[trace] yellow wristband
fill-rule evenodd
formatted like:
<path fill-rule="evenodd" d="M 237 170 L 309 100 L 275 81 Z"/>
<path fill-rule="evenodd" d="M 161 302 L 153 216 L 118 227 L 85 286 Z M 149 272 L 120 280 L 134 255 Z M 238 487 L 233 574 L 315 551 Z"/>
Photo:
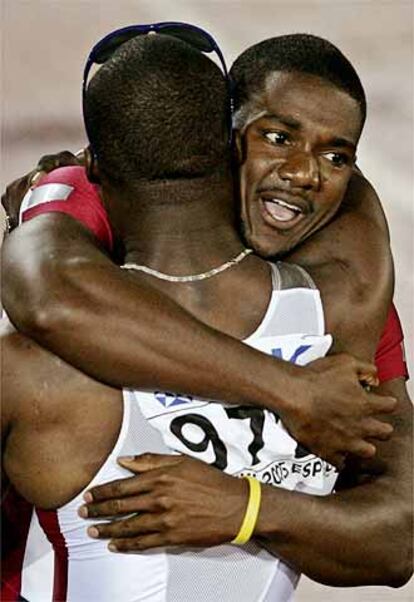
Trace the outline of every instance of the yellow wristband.
<path fill-rule="evenodd" d="M 259 513 L 261 501 L 261 484 L 256 478 L 249 476 L 244 477 L 249 482 L 249 498 L 245 514 L 241 526 L 237 535 L 231 542 L 233 544 L 242 545 L 248 542 L 252 536 L 256 525 Z"/>

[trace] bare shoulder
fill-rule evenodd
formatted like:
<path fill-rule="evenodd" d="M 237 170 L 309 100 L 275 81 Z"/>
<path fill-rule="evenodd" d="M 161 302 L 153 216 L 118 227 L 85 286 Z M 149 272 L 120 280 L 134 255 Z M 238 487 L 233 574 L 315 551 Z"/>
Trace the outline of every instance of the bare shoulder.
<path fill-rule="evenodd" d="M 2 359 L 2 391 L 3 413 L 8 412 L 22 416 L 33 411 L 33 403 L 38 402 L 38 408 L 46 407 L 49 417 L 54 411 L 59 412 L 60 403 L 65 401 L 65 397 L 71 397 L 70 407 L 76 409 L 76 399 L 84 400 L 95 395 L 111 398 L 116 393 L 113 389 L 95 381 L 40 346 L 35 341 L 16 331 L 7 319 L 1 319 L 0 324 L 0 339 Z"/>
<path fill-rule="evenodd" d="M 1 386 L 2 398 L 1 409 L 3 432 L 8 431 L 11 424 L 16 422 L 29 407 L 29 399 L 36 401 L 37 392 L 41 388 L 37 386 L 44 378 L 44 373 L 47 363 L 46 354 L 35 342 L 16 331 L 7 318 L 3 318 L 0 323 L 1 371 Z"/>
<path fill-rule="evenodd" d="M 69 500 L 88 483 L 113 447 L 118 435 L 123 413 L 122 396 L 120 392 L 95 381 L 77 370 L 13 329 L 10 324 L 2 322 L 0 326 L 0 334 L 2 346 L 2 404 L 3 468 L 9 479 L 23 497 L 42 508 L 56 508 Z"/>
<path fill-rule="evenodd" d="M 373 187 L 359 172 L 355 172 L 350 181 L 345 198 L 335 219 L 305 242 L 291 255 L 289 259 L 302 265 L 311 273 L 321 291 L 325 309 L 328 327 L 343 343 L 337 350 L 347 350 L 369 358 L 373 354 L 384 326 L 389 306 L 392 300 L 394 283 L 393 266 L 387 223 L 378 197 Z"/>
<path fill-rule="evenodd" d="M 336 258 L 350 266 L 361 281 L 369 284 L 382 278 L 392 281 L 393 271 L 388 224 L 378 195 L 371 183 L 360 172 L 354 172 L 349 184 L 340 209 L 336 217 L 328 226 L 325 235 L 336 238 L 338 242 L 334 247 Z"/>
<path fill-rule="evenodd" d="M 17 332 L 7 318 L 0 319 L 0 337 L 2 368 L 2 399 L 3 405 L 8 403 L 8 399 L 12 397 L 17 401 L 17 392 L 24 376 L 24 371 L 22 371 L 23 362 L 36 355 L 36 345 L 32 340 Z"/>
<path fill-rule="evenodd" d="M 383 241 L 389 241 L 389 235 L 388 226 L 380 199 L 374 187 L 364 175 L 356 168 L 351 178 L 342 204 L 341 213 L 345 214 L 350 212 L 355 220 L 367 220 L 371 228 L 377 228 L 383 232 Z"/>
<path fill-rule="evenodd" d="M 318 266 L 326 263 L 341 264 L 343 269 L 349 268 L 354 274 L 355 278 L 359 278 L 368 283 L 378 278 L 381 272 L 385 270 L 387 278 L 392 277 L 392 262 L 388 227 L 379 197 L 370 182 L 360 173 L 355 171 L 350 181 L 340 208 L 334 219 L 302 244 L 291 256 L 292 261 L 301 261 L 310 266 Z"/>

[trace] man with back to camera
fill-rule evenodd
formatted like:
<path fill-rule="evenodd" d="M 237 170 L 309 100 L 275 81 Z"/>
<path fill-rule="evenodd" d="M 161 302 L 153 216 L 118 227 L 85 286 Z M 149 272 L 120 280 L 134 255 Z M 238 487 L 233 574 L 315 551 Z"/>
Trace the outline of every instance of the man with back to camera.
<path fill-rule="evenodd" d="M 373 414 L 378 408 L 370 407 L 362 390 L 356 386 L 358 374 L 365 371 L 358 363 L 330 358 L 311 367 L 315 370 L 294 371 L 285 363 L 268 361 L 228 338 L 199 325 L 148 287 L 143 286 L 138 299 L 128 281 L 97 253 L 87 233 L 73 222 L 63 223 L 67 232 L 73 230 L 64 247 L 60 243 L 60 215 L 39 220 L 20 230 L 5 246 L 5 269 L 9 263 L 13 270 L 5 270 L 4 302 L 14 323 L 52 350 L 93 376 L 113 385 L 146 386 L 183 390 L 204 395 L 213 394 L 231 402 L 244 401 L 255 404 L 265 404 L 281 414 L 293 435 L 311 449 L 334 462 L 346 451 L 371 456 L 375 448 L 363 439 L 374 434 L 361 419 Z M 362 178 L 354 175 L 348 193 L 347 206 L 336 222 L 328 226 L 329 235 L 320 233 L 300 255 L 304 263 L 338 262 L 349 274 L 353 271 L 353 284 L 358 287 L 359 302 L 355 304 L 353 321 L 370 333 L 379 335 L 391 290 L 391 264 L 383 217 L 368 185 Z M 95 188 L 77 179 L 67 199 L 42 201 L 42 190 L 37 190 L 23 214 L 25 220 L 45 212 L 67 212 L 86 224 L 108 248 L 113 242 L 113 234 Z M 286 235 L 292 228 L 292 220 L 274 220 L 270 228 L 267 212 L 267 227 L 258 238 L 254 230 L 255 220 L 245 220 L 246 237 L 265 255 L 281 253 L 324 223 L 309 224 L 309 219 L 304 219 L 305 231 L 301 236 L 301 228 L 293 228 L 293 239 L 286 244 Z M 251 168 L 261 160 L 260 156 L 244 162 L 242 184 L 250 179 L 249 187 L 253 190 L 257 184 Z M 100 293 L 110 281 L 116 288 L 118 302 L 102 300 Z M 172 337 L 183 343 L 173 351 L 161 351 L 165 341 Z M 100 345 L 93 344 L 90 336 L 98 314 Z M 372 359 L 374 337 L 367 336 L 366 357 Z M 337 206 L 346 192 L 343 185 L 335 192 Z M 145 318 L 151 307 L 154 323 L 149 331 Z M 58 304 L 48 295 L 47 290 L 60 291 Z M 103 265 L 98 272 L 91 260 L 94 253 Z M 395 333 L 396 315 L 391 311 L 388 322 Z M 79 346 L 89 349 L 88 358 L 78 357 Z M 357 232 L 365 237 L 355 250 L 354 238 Z M 100 310 L 92 316 L 87 306 L 91 301 Z M 58 184 L 65 183 L 65 174 L 53 174 Z M 370 257 L 371 244 L 379 250 L 374 259 Z M 377 323 L 369 322 L 366 315 L 378 315 Z M 249 113 L 244 97 L 240 113 Z M 26 295 L 32 300 L 29 308 L 22 300 Z M 253 80 L 250 84 L 249 95 L 255 95 Z M 226 371 L 218 358 L 225 358 Z M 109 337 L 111 341 L 110 351 L 105 343 Z M 261 215 L 256 224 L 264 223 Z M 399 348 L 398 334 L 394 344 Z M 382 344 L 379 355 L 385 355 Z M 315 218 L 311 210 L 307 217 Z M 79 262 L 82 267 L 75 275 Z M 333 380 L 336 387 L 328 387 Z"/>

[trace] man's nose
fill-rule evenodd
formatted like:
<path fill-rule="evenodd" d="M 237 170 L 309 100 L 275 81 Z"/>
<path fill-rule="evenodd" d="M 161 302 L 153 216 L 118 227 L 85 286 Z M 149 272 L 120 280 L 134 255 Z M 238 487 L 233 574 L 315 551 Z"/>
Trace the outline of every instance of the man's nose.
<path fill-rule="evenodd" d="M 298 151 L 290 153 L 290 154 L 279 168 L 279 177 L 283 180 L 289 180 L 292 187 L 298 187 L 306 189 L 311 189 L 315 190 L 319 189 L 320 183 L 320 171 L 318 161 L 310 152 L 302 151 Z"/>

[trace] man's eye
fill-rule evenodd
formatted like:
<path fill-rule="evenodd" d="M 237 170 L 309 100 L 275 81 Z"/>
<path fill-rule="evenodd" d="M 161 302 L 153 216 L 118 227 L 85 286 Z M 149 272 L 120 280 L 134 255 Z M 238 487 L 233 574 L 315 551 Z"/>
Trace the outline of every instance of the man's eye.
<path fill-rule="evenodd" d="M 289 135 L 284 132 L 278 131 L 265 131 L 264 134 L 265 138 L 273 144 L 279 145 L 283 145 L 287 143 L 289 140 Z"/>
<path fill-rule="evenodd" d="M 351 162 L 351 160 L 349 156 L 343 153 L 332 152 L 324 153 L 324 157 L 330 161 L 333 165 L 337 167 L 341 167 L 347 165 Z"/>

